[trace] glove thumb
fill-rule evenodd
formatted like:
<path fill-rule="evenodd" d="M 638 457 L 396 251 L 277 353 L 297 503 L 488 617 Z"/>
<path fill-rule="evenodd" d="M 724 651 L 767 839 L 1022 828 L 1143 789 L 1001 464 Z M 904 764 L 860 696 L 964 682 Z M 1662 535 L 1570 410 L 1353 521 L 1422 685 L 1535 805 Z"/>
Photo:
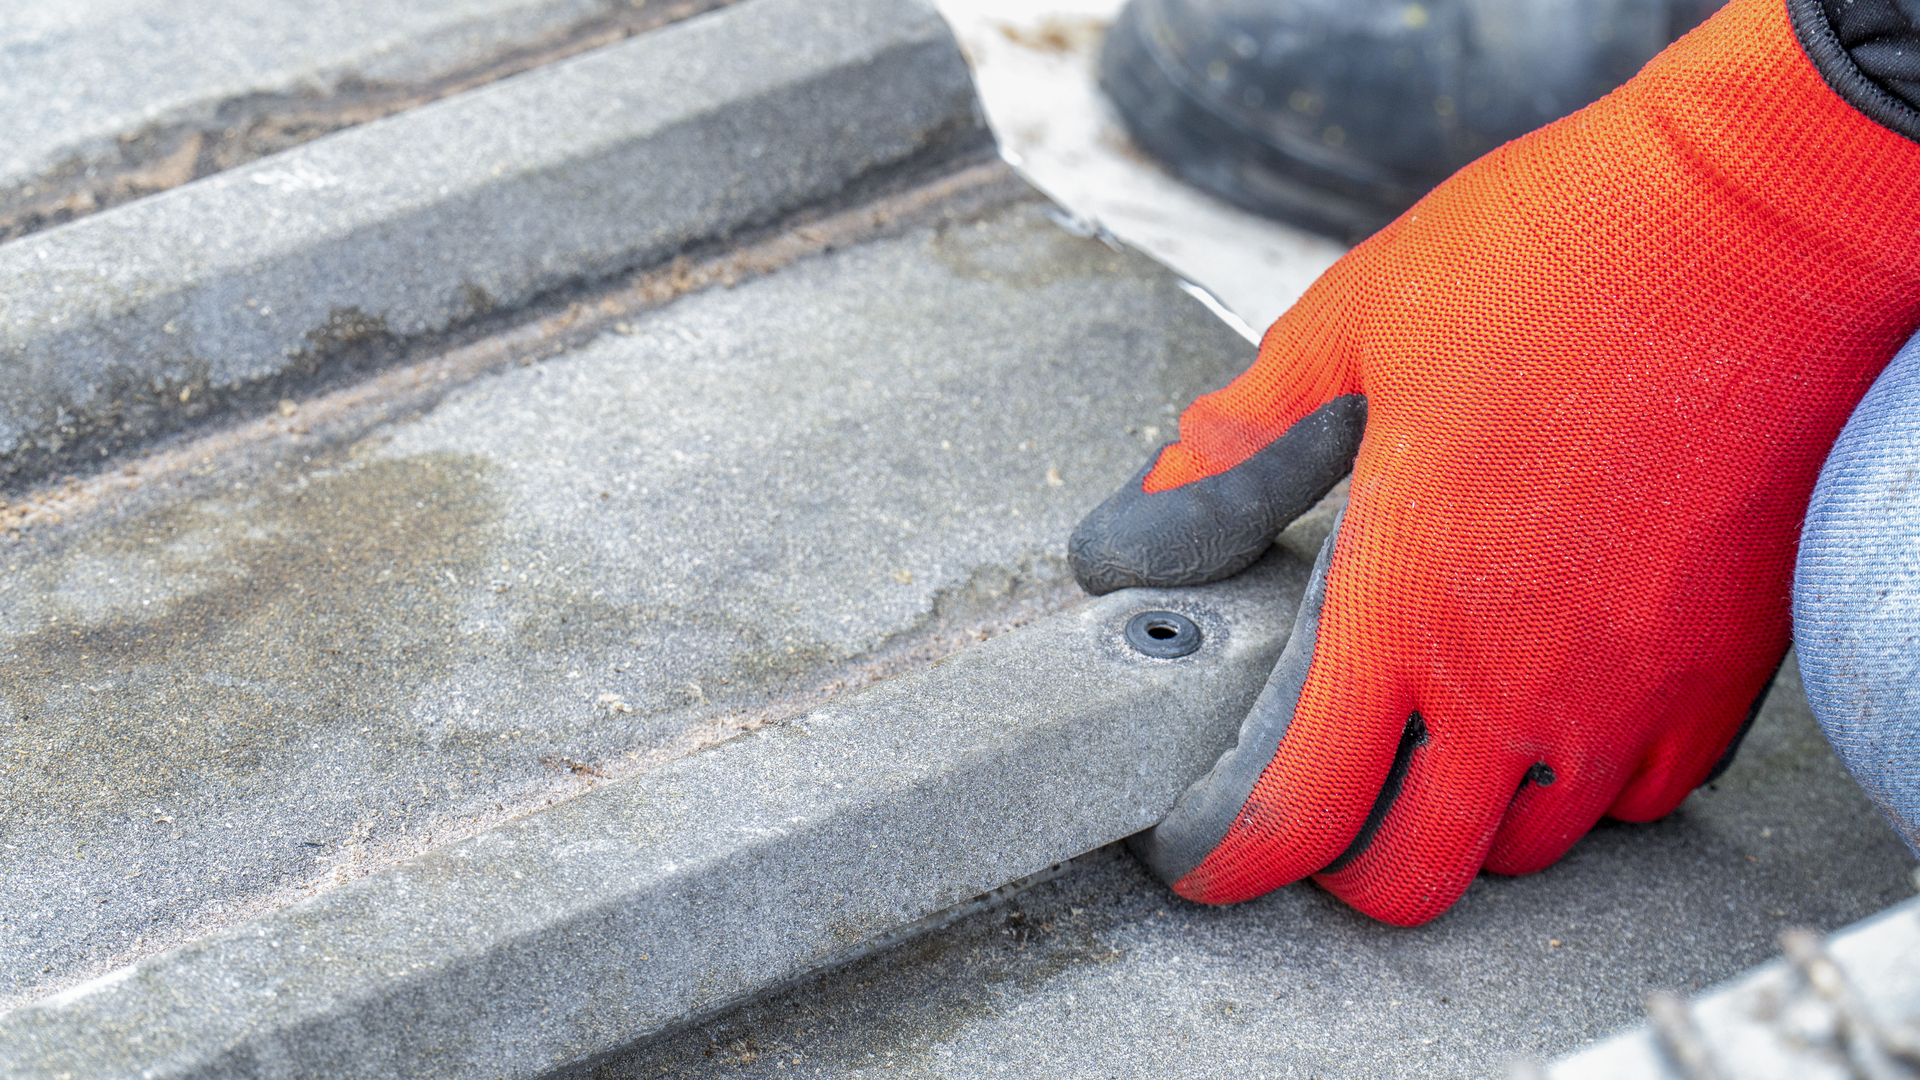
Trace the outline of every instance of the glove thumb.
<path fill-rule="evenodd" d="M 1133 479 L 1093 510 L 1072 533 L 1068 547 L 1069 562 L 1081 586 L 1094 595 L 1134 586 L 1170 587 L 1203 584 L 1233 575 L 1256 560 L 1285 526 L 1320 500 L 1350 470 L 1366 423 L 1366 397 L 1347 393 L 1320 406 L 1248 458 L 1224 470 L 1157 491 L 1150 481 L 1173 465 L 1181 444 L 1165 445 Z M 1200 410 L 1198 405 L 1183 418 L 1183 425 Z"/>
<path fill-rule="evenodd" d="M 1266 332 L 1256 362 L 1226 387 L 1197 399 L 1180 418 L 1180 441 L 1164 446 L 1138 475 L 1089 514 L 1069 538 L 1068 559 L 1082 587 L 1096 595 L 1131 586 L 1174 587 L 1200 584 L 1228 577 L 1255 561 L 1284 527 L 1320 500 L 1351 468 L 1366 425 L 1367 408 L 1356 338 L 1356 297 L 1365 296 L 1370 267 L 1386 239 L 1383 234 L 1358 247 L 1328 271 Z"/>

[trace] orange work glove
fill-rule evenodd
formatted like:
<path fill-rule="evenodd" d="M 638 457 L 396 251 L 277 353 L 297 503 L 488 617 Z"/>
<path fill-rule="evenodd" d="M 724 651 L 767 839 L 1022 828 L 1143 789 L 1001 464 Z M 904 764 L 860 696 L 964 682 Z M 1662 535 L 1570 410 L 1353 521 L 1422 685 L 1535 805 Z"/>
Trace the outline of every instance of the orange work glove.
<path fill-rule="evenodd" d="M 1352 466 L 1351 501 L 1320 559 L 1293 636 L 1232 749 L 1135 848 L 1185 897 L 1215 904 L 1247 899 L 1308 875 L 1364 913 L 1408 926 L 1448 909 L 1481 868 L 1518 875 L 1551 865 L 1603 815 L 1643 822 L 1668 814 L 1720 763 L 1788 648 L 1790 581 L 1798 529 L 1825 452 L 1875 375 L 1920 322 L 1920 146 L 1844 101 L 1803 52 L 1782 0 L 1735 0 L 1610 96 L 1471 164 L 1333 267 L 1268 331 L 1252 368 L 1185 411 L 1176 441 L 1075 531 L 1069 555 L 1088 590 L 1208 582 L 1244 567 Z"/>

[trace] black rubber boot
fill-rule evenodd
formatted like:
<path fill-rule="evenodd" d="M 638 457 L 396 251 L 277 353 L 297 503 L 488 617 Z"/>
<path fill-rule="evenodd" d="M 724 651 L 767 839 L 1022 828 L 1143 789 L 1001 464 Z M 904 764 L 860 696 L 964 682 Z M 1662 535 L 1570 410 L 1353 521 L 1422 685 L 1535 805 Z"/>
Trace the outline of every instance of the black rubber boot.
<path fill-rule="evenodd" d="M 1188 181 L 1258 213 L 1356 242 L 1381 227 L 1454 171 L 1501 143 L 1590 103 L 1630 77 L 1666 44 L 1710 15 L 1720 0 L 1130 0 L 1108 33 L 1101 57 L 1101 81 L 1137 142 Z"/>

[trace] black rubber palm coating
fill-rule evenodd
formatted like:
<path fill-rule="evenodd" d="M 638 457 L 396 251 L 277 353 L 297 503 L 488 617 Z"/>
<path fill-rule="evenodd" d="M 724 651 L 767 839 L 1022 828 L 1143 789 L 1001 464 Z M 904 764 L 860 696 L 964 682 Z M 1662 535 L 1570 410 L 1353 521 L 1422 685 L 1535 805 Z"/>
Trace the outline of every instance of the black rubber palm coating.
<path fill-rule="evenodd" d="M 1223 840 L 1288 730 L 1313 660 L 1320 613 L 1325 600 L 1326 580 L 1339 533 L 1340 519 L 1336 518 L 1334 528 L 1319 552 L 1290 637 L 1264 687 L 1242 725 L 1235 746 L 1222 755 L 1207 774 L 1187 789 L 1159 825 L 1127 839 L 1131 850 L 1168 883 L 1176 882 L 1194 869 Z"/>
<path fill-rule="evenodd" d="M 1069 561 L 1081 586 L 1095 595 L 1135 586 L 1172 587 L 1202 584 L 1229 577 L 1256 561 L 1285 526 L 1320 500 L 1350 469 L 1364 432 L 1367 408 L 1363 395 L 1345 395 L 1326 403 L 1251 457 L 1222 473 L 1154 494 L 1143 492 L 1142 483 L 1160 457 L 1158 453 L 1134 478 L 1094 510 L 1077 527 L 1068 544 Z"/>

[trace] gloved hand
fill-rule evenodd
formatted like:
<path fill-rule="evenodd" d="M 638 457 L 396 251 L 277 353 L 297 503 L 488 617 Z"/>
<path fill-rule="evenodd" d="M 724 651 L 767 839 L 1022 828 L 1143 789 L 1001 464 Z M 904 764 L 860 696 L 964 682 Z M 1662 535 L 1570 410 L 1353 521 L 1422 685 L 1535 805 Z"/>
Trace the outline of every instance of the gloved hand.
<path fill-rule="evenodd" d="M 1182 896 L 1219 904 L 1249 898 L 1308 875 L 1360 910 L 1391 923 L 1418 925 L 1451 906 L 1481 867 L 1512 875 L 1546 868 L 1603 815 L 1643 822 L 1669 813 L 1721 760 L 1787 649 L 1795 540 L 1820 463 L 1852 407 L 1920 319 L 1920 146 L 1847 104 L 1807 59 L 1780 0 L 1736 0 L 1610 96 L 1471 164 L 1337 264 L 1266 334 L 1254 366 L 1182 415 L 1179 438 L 1075 531 L 1069 556 L 1088 590 L 1201 583 L 1236 573 L 1352 466 L 1351 502 L 1320 558 L 1293 636 L 1232 749 L 1136 847 Z"/>

